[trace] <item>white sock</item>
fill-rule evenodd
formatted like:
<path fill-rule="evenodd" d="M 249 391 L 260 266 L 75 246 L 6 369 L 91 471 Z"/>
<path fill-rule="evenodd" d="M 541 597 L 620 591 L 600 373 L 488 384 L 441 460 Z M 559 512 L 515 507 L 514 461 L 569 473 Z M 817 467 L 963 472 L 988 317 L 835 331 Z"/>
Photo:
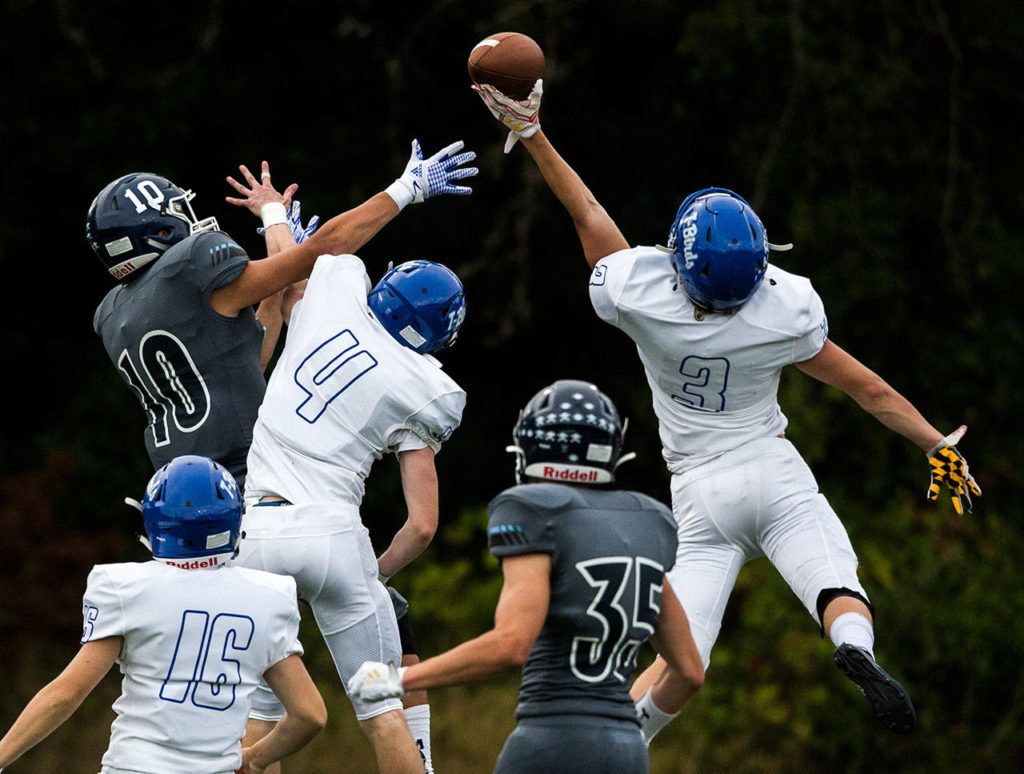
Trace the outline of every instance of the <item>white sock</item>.
<path fill-rule="evenodd" d="M 641 723 L 641 729 L 645 742 L 648 746 L 655 735 L 680 713 L 669 714 L 663 711 L 655 705 L 652 696 L 652 690 L 648 689 L 635 703 L 637 715 Z"/>
<path fill-rule="evenodd" d="M 857 612 L 848 612 L 838 616 L 832 623 L 829 634 L 836 647 L 844 643 L 850 644 L 865 649 L 874 659 L 873 652 L 874 634 L 872 625 L 865 616 Z"/>
<path fill-rule="evenodd" d="M 428 703 L 411 707 L 404 710 L 407 723 L 424 762 L 425 774 L 434 774 L 431 757 L 430 736 L 430 707 Z"/>

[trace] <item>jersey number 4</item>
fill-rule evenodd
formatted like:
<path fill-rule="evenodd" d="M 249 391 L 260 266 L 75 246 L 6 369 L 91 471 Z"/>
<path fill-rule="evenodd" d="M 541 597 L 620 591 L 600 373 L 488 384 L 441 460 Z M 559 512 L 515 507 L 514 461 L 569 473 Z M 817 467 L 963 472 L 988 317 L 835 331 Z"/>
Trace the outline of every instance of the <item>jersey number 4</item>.
<path fill-rule="evenodd" d="M 595 683 L 603 681 L 612 673 L 619 682 L 627 682 L 636 666 L 637 653 L 640 646 L 655 631 L 661 607 L 662 581 L 665 569 L 657 562 L 641 557 L 616 556 L 599 558 L 576 563 L 576 569 L 595 593 L 586 611 L 599 624 L 600 634 L 596 636 L 578 635 L 573 639 L 570 655 L 570 667 L 574 675 L 584 682 Z M 632 599 L 624 599 L 631 580 L 634 593 Z"/>
<path fill-rule="evenodd" d="M 240 661 L 231 657 L 248 650 L 254 633 L 254 622 L 247 616 L 221 613 L 211 618 L 210 613 L 204 611 L 188 610 L 182 614 L 181 626 L 168 672 L 160 690 L 160 699 L 182 705 L 191 696 L 191 703 L 200 708 L 223 711 L 231 707 L 235 700 L 235 688 L 241 681 Z"/>
<path fill-rule="evenodd" d="M 377 359 L 365 349 L 358 349 L 360 343 L 351 330 L 345 329 L 319 345 L 304 358 L 295 371 L 294 380 L 305 396 L 296 409 L 298 416 L 311 424 L 317 421 L 330 403 L 336 399 L 356 381 L 379 364 Z"/>
<path fill-rule="evenodd" d="M 189 433 L 201 427 L 209 415 L 210 405 L 209 391 L 192 358 L 182 341 L 172 334 L 161 330 L 146 333 L 139 345 L 138 358 L 141 368 L 132 358 L 127 349 L 121 352 L 117 364 L 124 378 L 136 393 L 149 416 L 155 446 L 160 447 L 170 443 L 170 420 L 180 432 Z"/>

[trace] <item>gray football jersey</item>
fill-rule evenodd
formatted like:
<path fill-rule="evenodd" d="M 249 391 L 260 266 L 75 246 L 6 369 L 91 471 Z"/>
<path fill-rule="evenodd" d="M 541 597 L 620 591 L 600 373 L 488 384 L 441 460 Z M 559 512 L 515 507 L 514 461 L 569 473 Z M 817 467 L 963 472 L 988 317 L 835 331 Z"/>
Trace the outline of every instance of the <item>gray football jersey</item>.
<path fill-rule="evenodd" d="M 245 463 L 253 426 L 267 385 L 259 363 L 264 330 L 250 307 L 234 318 L 221 316 L 209 305 L 210 292 L 238 278 L 249 259 L 244 250 L 222 231 L 195 234 L 174 245 L 141 275 L 111 289 L 95 312 L 93 325 L 117 371 L 142 403 L 148 422 L 144 432 L 146 449 L 156 469 L 181 454 L 200 454 L 222 463 L 238 480 L 244 480 Z"/>
<path fill-rule="evenodd" d="M 631 491 L 595 490 L 546 483 L 520 485 L 507 490 L 489 503 L 489 548 L 496 558 L 542 553 L 551 555 L 550 602 L 546 620 L 523 670 L 516 718 L 569 714 L 593 715 L 636 721 L 634 706 L 628 692 L 639 646 L 655 632 L 660 612 L 663 575 L 674 565 L 677 544 L 676 525 L 669 508 L 648 496 Z"/>

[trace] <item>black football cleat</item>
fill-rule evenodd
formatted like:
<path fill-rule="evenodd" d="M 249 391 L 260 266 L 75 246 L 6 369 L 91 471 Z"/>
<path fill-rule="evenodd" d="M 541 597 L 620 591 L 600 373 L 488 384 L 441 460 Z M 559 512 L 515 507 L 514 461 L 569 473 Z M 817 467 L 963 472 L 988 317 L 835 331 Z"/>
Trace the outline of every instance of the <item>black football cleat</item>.
<path fill-rule="evenodd" d="M 835 650 L 834 661 L 836 665 L 865 695 L 881 723 L 894 732 L 901 734 L 909 734 L 916 726 L 916 713 L 910 698 L 902 686 L 882 669 L 864 649 L 844 642 Z"/>

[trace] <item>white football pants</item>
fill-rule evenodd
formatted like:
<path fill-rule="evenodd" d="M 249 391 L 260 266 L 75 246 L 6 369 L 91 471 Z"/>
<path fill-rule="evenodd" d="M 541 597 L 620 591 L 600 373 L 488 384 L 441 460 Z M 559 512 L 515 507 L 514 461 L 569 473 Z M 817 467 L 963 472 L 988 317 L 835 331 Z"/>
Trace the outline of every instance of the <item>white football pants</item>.
<path fill-rule="evenodd" d="M 817 621 L 816 601 L 823 589 L 846 587 L 866 596 L 857 578 L 857 559 L 844 526 L 819 490 L 814 476 L 794 446 L 785 438 L 771 437 L 753 441 L 686 472 L 672 476 L 672 501 L 679 539 L 676 565 L 667 575 L 689 619 L 691 630 L 706 669 L 710 662 L 710 652 L 718 636 L 725 607 L 741 567 L 752 559 L 766 555 Z"/>

